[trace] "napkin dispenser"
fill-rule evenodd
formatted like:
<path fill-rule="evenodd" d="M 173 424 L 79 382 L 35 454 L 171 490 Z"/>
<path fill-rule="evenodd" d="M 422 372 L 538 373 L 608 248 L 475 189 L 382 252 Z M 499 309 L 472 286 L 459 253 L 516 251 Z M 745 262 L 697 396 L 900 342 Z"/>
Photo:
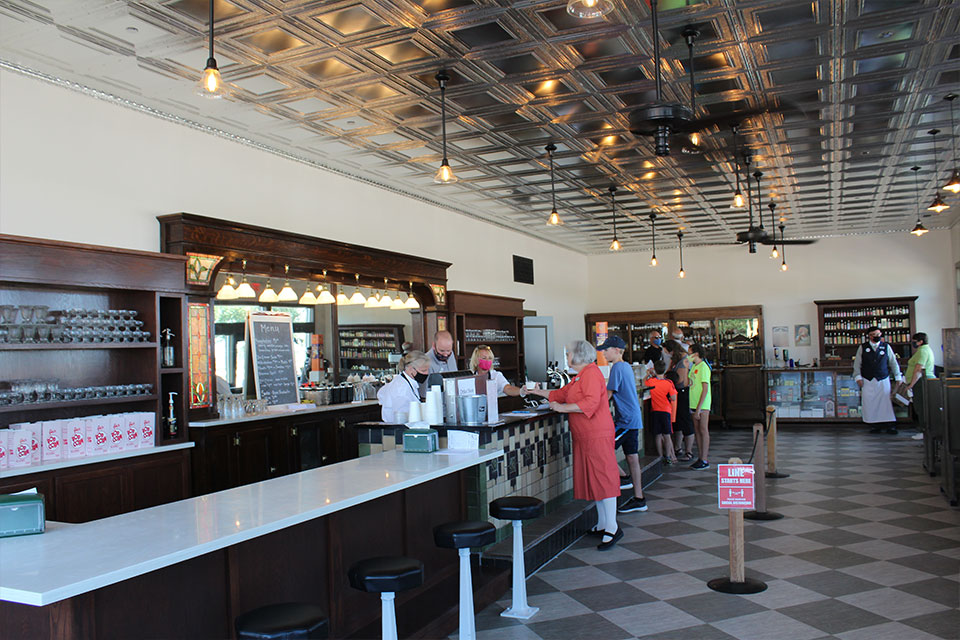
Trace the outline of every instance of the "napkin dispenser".
<path fill-rule="evenodd" d="M 438 431 L 431 429 L 406 429 L 403 434 L 403 446 L 404 452 L 417 453 L 430 453 L 438 450 L 439 446 L 439 442 Z"/>
<path fill-rule="evenodd" d="M 27 494 L 0 495 L 0 537 L 7 537 L 43 533 L 45 526 L 44 498 L 42 494 L 33 493 Z"/>

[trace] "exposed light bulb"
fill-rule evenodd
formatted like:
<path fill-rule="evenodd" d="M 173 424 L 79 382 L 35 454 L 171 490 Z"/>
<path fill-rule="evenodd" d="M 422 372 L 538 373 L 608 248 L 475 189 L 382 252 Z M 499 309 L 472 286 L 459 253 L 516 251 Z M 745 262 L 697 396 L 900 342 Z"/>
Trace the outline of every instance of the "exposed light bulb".
<path fill-rule="evenodd" d="M 581 18 L 594 18 L 601 17 L 609 13 L 613 10 L 613 4 L 612 0 L 569 0 L 567 4 L 567 11 L 572 15 Z"/>
<path fill-rule="evenodd" d="M 784 272 L 788 270 L 788 267 L 784 260 L 781 265 L 780 267 L 781 271 L 785 271 Z"/>
<path fill-rule="evenodd" d="M 226 85 L 223 81 L 215 59 L 211 58 L 207 62 L 207 66 L 203 71 L 200 79 L 197 85 L 197 94 L 204 97 L 214 99 L 218 99 L 226 95 Z"/>
<path fill-rule="evenodd" d="M 553 210 L 550 214 L 549 219 L 548 217 L 547 225 L 555 226 L 563 224 L 559 215 L 557 211 Z"/>
<path fill-rule="evenodd" d="M 732 208 L 744 208 L 744 200 L 743 196 L 739 190 L 735 193 Z"/>
<path fill-rule="evenodd" d="M 779 257 L 779 253 L 778 249 L 774 246 L 771 251 L 770 256 L 771 259 L 775 259 Z"/>
<path fill-rule="evenodd" d="M 434 177 L 434 182 L 440 184 L 448 184 L 457 182 L 458 178 L 454 173 L 447 160 L 445 158 L 444 160 Z"/>
<path fill-rule="evenodd" d="M 678 274 L 678 278 L 682 279 L 685 278 L 685 271 L 682 269 L 681 269 Z"/>
<path fill-rule="evenodd" d="M 610 245 L 609 250 L 612 251 L 618 251 L 622 250 L 622 246 L 620 242 L 617 238 L 614 238 Z"/>
<path fill-rule="evenodd" d="M 691 144 L 695 146 L 699 146 L 701 141 L 700 136 L 698 132 L 694 132 L 689 135 L 689 140 Z"/>
<path fill-rule="evenodd" d="M 651 256 L 650 265 L 651 267 L 655 267 L 659 264 L 655 255 Z"/>
<path fill-rule="evenodd" d="M 951 192 L 955 194 L 960 193 L 960 170 L 955 169 L 953 172 L 951 177 L 947 184 L 942 187 L 946 190 Z"/>

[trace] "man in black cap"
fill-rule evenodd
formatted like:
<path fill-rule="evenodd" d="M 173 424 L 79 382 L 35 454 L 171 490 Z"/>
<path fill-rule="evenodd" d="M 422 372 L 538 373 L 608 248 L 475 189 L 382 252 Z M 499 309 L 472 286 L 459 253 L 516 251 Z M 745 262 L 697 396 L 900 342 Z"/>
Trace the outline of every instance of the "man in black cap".
<path fill-rule="evenodd" d="M 891 399 L 891 376 L 898 382 L 903 380 L 894 351 L 882 338 L 882 330 L 876 326 L 872 326 L 867 329 L 867 342 L 860 345 L 856 353 L 853 366 L 853 376 L 860 387 L 862 421 L 875 426 L 869 432 L 897 434 L 896 422 Z"/>
<path fill-rule="evenodd" d="M 616 336 L 610 336 L 597 348 L 611 365 L 607 386 L 608 398 L 613 398 L 615 409 L 615 444 L 623 449 L 630 472 L 630 476 L 621 476 L 621 489 L 633 489 L 635 495 L 618 507 L 618 512 L 623 513 L 638 511 L 646 511 L 647 507 L 642 489 L 642 472 L 639 462 L 639 443 L 642 430 L 642 413 L 638 398 L 635 378 L 632 367 L 622 359 L 626 344 L 622 339 Z"/>

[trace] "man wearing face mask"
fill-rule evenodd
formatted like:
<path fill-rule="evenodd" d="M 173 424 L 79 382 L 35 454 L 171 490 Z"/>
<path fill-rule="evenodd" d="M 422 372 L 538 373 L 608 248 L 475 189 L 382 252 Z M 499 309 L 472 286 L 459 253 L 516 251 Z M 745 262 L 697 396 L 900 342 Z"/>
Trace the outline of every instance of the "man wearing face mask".
<path fill-rule="evenodd" d="M 450 332 L 446 331 L 438 331 L 434 336 L 433 345 L 427 355 L 430 363 L 430 368 L 429 373 L 440 373 L 458 371 L 456 360 L 453 354 L 453 338 Z"/>
<path fill-rule="evenodd" d="M 667 368 L 669 368 L 671 355 L 664 349 L 660 331 L 653 330 L 648 333 L 649 346 L 644 351 L 643 362 L 652 367 L 657 361 L 664 361 Z"/>
<path fill-rule="evenodd" d="M 897 434 L 891 396 L 891 374 L 898 383 L 903 380 L 894 350 L 882 340 L 882 332 L 876 325 L 867 329 L 868 341 L 858 347 L 853 366 L 853 375 L 861 390 L 861 410 L 863 423 L 875 425 L 869 432 Z"/>

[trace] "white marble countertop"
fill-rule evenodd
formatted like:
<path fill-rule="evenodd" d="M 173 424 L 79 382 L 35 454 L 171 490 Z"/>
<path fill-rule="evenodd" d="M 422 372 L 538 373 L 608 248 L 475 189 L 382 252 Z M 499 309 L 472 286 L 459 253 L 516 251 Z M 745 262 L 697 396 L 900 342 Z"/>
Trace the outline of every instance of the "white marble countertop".
<path fill-rule="evenodd" d="M 204 428 L 258 421 L 276 418 L 336 411 L 341 411 L 378 405 L 378 400 L 368 400 L 358 403 L 345 403 L 313 407 L 292 411 L 275 411 L 230 419 L 216 419 L 200 421 L 192 421 L 188 424 L 189 428 Z"/>
<path fill-rule="evenodd" d="M 444 450 L 429 454 L 405 453 L 395 450 L 197 497 L 82 524 L 48 523 L 44 534 L 0 539 L 0 600 L 38 606 L 53 603 L 351 507 L 500 457 L 503 450 L 454 452 Z"/>
<path fill-rule="evenodd" d="M 96 456 L 77 458 L 46 463 L 24 467 L 10 468 L 0 472 L 0 479 L 5 478 L 45 472 L 58 469 L 87 465 L 166 452 L 195 447 L 195 442 L 183 442 L 174 444 L 128 450 Z"/>

